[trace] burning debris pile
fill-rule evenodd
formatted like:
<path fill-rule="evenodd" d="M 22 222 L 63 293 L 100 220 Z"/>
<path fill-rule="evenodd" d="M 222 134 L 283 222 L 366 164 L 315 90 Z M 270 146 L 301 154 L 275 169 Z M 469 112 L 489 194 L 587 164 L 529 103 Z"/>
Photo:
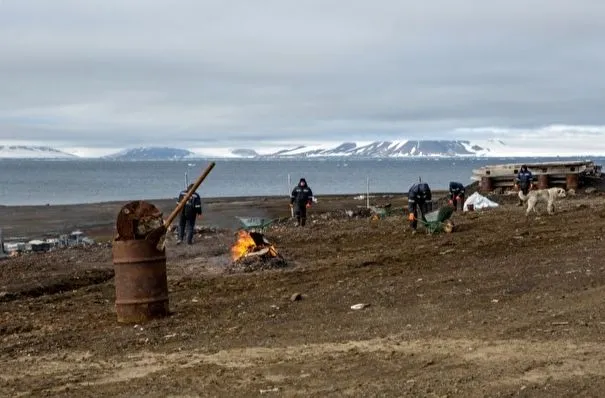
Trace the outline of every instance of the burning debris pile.
<path fill-rule="evenodd" d="M 284 258 L 279 254 L 277 250 L 266 238 L 263 234 L 256 232 L 249 232 L 242 230 L 239 231 L 237 241 L 231 248 L 232 260 L 232 264 L 226 269 L 230 272 L 249 272 L 287 267 L 288 265 Z"/>

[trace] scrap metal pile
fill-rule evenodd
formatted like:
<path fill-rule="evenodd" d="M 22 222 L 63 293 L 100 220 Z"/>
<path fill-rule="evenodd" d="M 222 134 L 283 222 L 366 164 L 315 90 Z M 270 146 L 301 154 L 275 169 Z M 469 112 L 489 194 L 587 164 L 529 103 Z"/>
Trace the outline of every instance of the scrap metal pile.
<path fill-rule="evenodd" d="M 116 223 L 117 234 L 114 241 L 144 240 L 143 239 L 150 241 L 159 246 L 163 246 L 166 231 L 164 225 L 163 213 L 156 207 L 152 204 L 144 201 L 134 201 L 126 204 L 121 210 L 118 215 Z"/>

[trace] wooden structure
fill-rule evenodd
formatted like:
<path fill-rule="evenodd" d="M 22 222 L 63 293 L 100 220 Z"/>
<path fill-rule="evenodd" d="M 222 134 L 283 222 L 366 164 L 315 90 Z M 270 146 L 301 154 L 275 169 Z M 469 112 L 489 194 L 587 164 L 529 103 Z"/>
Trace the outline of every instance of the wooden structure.
<path fill-rule="evenodd" d="M 534 183 L 540 189 L 544 189 L 557 186 L 567 189 L 577 189 L 587 179 L 593 178 L 601 179 L 601 166 L 590 161 L 570 161 L 535 163 L 525 163 L 534 176 Z M 472 180 L 480 182 L 480 191 L 485 192 L 490 192 L 496 189 L 513 189 L 516 177 L 522 164 L 517 162 L 515 164 L 493 165 L 489 165 L 473 170 Z"/>

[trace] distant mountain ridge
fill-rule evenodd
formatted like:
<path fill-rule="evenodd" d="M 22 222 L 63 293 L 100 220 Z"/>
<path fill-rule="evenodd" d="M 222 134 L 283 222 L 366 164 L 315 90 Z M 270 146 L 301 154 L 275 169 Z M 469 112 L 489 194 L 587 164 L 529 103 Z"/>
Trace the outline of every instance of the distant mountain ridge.
<path fill-rule="evenodd" d="M 471 143 L 470 141 L 434 140 L 406 140 L 404 141 L 376 141 L 364 144 L 360 144 L 353 142 L 345 142 L 335 146 L 329 147 L 324 146 L 312 147 L 301 146 L 290 149 L 283 150 L 263 156 L 270 157 L 328 157 L 343 156 L 352 157 L 375 158 L 438 156 L 481 156 L 490 151 L 489 148 Z"/>
<path fill-rule="evenodd" d="M 72 154 L 49 147 L 43 146 L 8 145 L 0 145 L 0 159 L 77 159 L 78 157 Z"/>
<path fill-rule="evenodd" d="M 366 143 L 345 142 L 338 144 L 325 144 L 313 146 L 298 146 L 279 150 L 267 153 L 260 153 L 253 149 L 237 149 L 216 151 L 208 150 L 202 154 L 179 148 L 170 148 L 144 147 L 125 150 L 105 157 L 105 159 L 134 160 L 171 160 L 205 158 L 209 157 L 226 158 L 298 158 L 331 157 L 382 158 L 427 157 L 487 156 L 491 151 L 490 146 L 500 149 L 506 145 L 500 141 L 490 141 L 480 144 L 462 140 L 404 140 L 400 141 L 377 141 Z"/>
<path fill-rule="evenodd" d="M 126 149 L 117 153 L 102 157 L 105 159 L 118 160 L 179 160 L 189 158 L 195 155 L 195 153 L 185 149 L 165 147 L 142 147 L 140 148 Z"/>
<path fill-rule="evenodd" d="M 481 140 L 408 140 L 356 142 L 327 143 L 316 145 L 301 145 L 267 151 L 242 148 L 200 148 L 193 150 L 169 147 L 143 147 L 126 149 L 99 158 L 105 160 L 142 161 L 172 161 L 196 159 L 282 159 L 347 158 L 369 159 L 398 158 L 465 157 L 512 157 L 559 156 L 578 156 L 590 153 L 605 153 L 605 145 L 591 145 L 584 152 L 555 147 L 544 151 L 544 146 L 548 146 L 550 140 L 545 138 L 542 142 L 537 142 L 532 147 L 514 140 L 512 146 L 500 140 L 489 139 Z M 0 158 L 47 159 L 80 159 L 80 157 L 54 148 L 39 146 L 0 145 Z M 542 155 L 535 155 L 535 149 L 543 150 Z M 590 147 L 596 152 L 591 152 Z"/>

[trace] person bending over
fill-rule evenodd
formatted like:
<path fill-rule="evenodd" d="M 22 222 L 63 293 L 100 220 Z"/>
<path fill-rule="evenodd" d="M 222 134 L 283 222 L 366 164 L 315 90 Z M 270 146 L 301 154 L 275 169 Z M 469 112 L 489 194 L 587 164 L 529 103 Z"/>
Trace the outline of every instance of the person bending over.
<path fill-rule="evenodd" d="M 450 197 L 449 204 L 453 206 L 456 211 L 458 208 L 458 203 L 460 203 L 460 210 L 462 210 L 464 205 L 465 193 L 465 187 L 461 183 L 457 182 L 449 182 L 449 195 Z"/>
<path fill-rule="evenodd" d="M 408 195 L 408 206 L 410 226 L 414 233 L 417 229 L 418 211 L 423 215 L 431 211 L 432 211 L 432 197 L 429 185 L 421 182 L 413 185 L 409 190 Z"/>

